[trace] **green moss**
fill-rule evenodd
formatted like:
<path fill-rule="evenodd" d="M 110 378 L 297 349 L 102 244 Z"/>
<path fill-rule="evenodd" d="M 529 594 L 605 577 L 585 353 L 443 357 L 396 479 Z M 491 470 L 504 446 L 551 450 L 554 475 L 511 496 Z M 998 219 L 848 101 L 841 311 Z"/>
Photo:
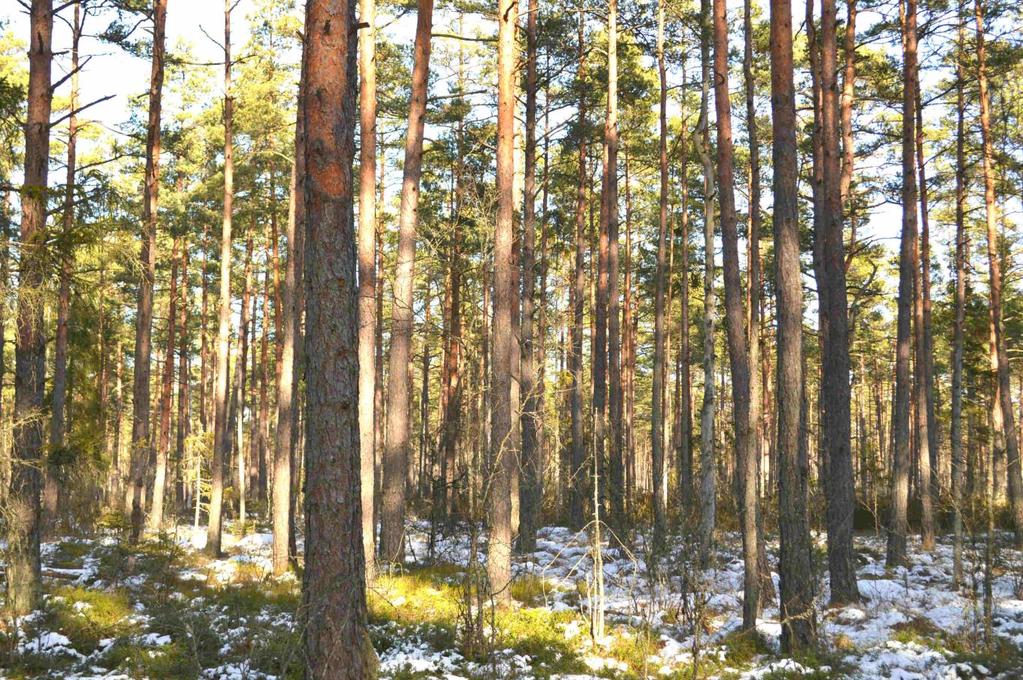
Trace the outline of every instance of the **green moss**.
<path fill-rule="evenodd" d="M 226 609 L 225 613 L 233 617 L 258 615 L 268 606 L 280 611 L 296 612 L 300 603 L 300 594 L 297 584 L 289 582 L 267 581 L 257 583 L 249 582 L 202 589 L 202 593 L 213 603 Z"/>
<path fill-rule="evenodd" d="M 201 668 L 196 662 L 196 658 L 185 642 L 179 641 L 158 647 L 146 647 L 122 640 L 113 646 L 107 653 L 106 658 L 112 667 L 132 677 L 146 677 L 156 680 L 175 680 L 195 677 L 201 672 Z"/>
<path fill-rule="evenodd" d="M 544 578 L 532 574 L 522 574 L 514 579 L 509 586 L 511 597 L 522 604 L 533 607 L 537 607 L 546 605 L 554 589 Z"/>
<path fill-rule="evenodd" d="M 757 658 L 771 653 L 771 649 L 766 644 L 760 635 L 753 631 L 736 631 L 726 635 L 720 642 L 720 646 L 724 648 L 726 662 L 731 665 L 742 666 L 750 664 Z"/>
<path fill-rule="evenodd" d="M 61 670 L 70 668 L 75 662 L 74 657 L 32 653 L 19 655 L 6 662 L 0 663 L 6 680 L 27 680 L 45 676 L 49 673 L 59 675 Z"/>
<path fill-rule="evenodd" d="M 178 572 L 181 568 L 194 565 L 196 558 L 174 542 L 168 535 L 162 534 L 155 539 L 141 542 L 133 547 L 121 542 L 111 545 L 99 546 L 94 553 L 98 558 L 98 570 L 97 577 L 107 583 L 120 584 L 125 578 L 134 574 L 145 574 L 147 587 L 156 588 L 168 586 L 174 583 Z"/>
<path fill-rule="evenodd" d="M 54 568 L 68 569 L 82 568 L 84 562 L 84 558 L 92 551 L 93 547 L 91 543 L 73 540 L 66 540 L 59 543 L 49 561 Z"/>
<path fill-rule="evenodd" d="M 170 636 L 174 644 L 181 644 L 188 653 L 192 667 L 199 668 L 214 664 L 217 661 L 222 640 L 213 628 L 211 620 L 211 610 L 190 607 L 185 602 L 170 601 L 153 605 L 148 611 L 150 618 L 148 629 L 152 633 Z"/>
<path fill-rule="evenodd" d="M 539 674 L 583 672 L 584 667 L 574 647 L 565 637 L 563 625 L 579 616 L 573 612 L 553 612 L 546 609 L 535 608 L 523 609 L 510 608 L 500 610 L 496 613 L 495 620 L 497 632 L 497 647 L 513 650 L 517 654 L 528 655 L 534 662 Z"/>
<path fill-rule="evenodd" d="M 76 650 L 87 655 L 95 650 L 100 640 L 128 635 L 137 630 L 137 624 L 131 620 L 133 609 L 128 597 L 123 591 L 90 589 L 81 587 L 61 587 L 53 592 L 54 597 L 49 600 L 46 618 L 48 627 L 67 636 Z"/>
<path fill-rule="evenodd" d="M 1004 638 L 995 636 L 989 642 L 976 644 L 964 637 L 946 637 L 945 641 L 955 662 L 967 664 L 974 667 L 980 665 L 985 667 L 994 675 L 1008 677 L 1023 677 L 1023 656 L 1018 648 L 1010 641 Z"/>
<path fill-rule="evenodd" d="M 436 571 L 423 569 L 399 575 L 380 575 L 369 589 L 368 601 L 370 620 L 377 623 L 391 621 L 403 624 L 441 623 L 454 624 L 459 614 L 459 591 L 453 586 L 435 577 Z"/>
<path fill-rule="evenodd" d="M 806 668 L 813 669 L 812 673 L 800 673 L 792 671 L 774 671 L 775 675 L 764 676 L 770 680 L 783 680 L 787 678 L 803 678 L 807 680 L 825 680 L 845 677 L 850 669 L 844 661 L 841 653 L 819 648 L 794 655 L 793 659 Z"/>
<path fill-rule="evenodd" d="M 296 630 L 292 631 L 283 626 L 254 631 L 251 648 L 247 655 L 253 668 L 286 680 L 300 680 L 303 676 L 304 671 L 302 642 L 300 633 Z"/>
<path fill-rule="evenodd" d="M 892 629 L 892 639 L 904 644 L 915 643 L 931 647 L 943 637 L 943 632 L 927 619 L 920 617 L 914 617 L 907 621 L 896 624 Z"/>

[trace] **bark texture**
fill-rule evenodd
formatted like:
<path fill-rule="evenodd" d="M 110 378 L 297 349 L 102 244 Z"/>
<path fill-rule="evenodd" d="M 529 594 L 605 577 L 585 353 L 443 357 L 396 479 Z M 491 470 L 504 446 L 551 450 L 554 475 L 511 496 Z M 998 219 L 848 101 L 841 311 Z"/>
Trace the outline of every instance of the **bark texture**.
<path fill-rule="evenodd" d="M 231 448 L 231 436 L 229 402 L 231 303 L 232 220 L 233 212 L 233 102 L 231 90 L 231 44 L 230 37 L 232 0 L 225 0 L 224 25 L 224 84 L 225 88 L 224 105 L 224 184 L 222 225 L 220 249 L 220 292 L 218 326 L 214 424 L 215 422 L 214 451 L 211 472 L 211 490 L 206 550 L 210 555 L 219 556 L 221 551 L 222 529 L 222 510 L 224 486 L 224 470 Z"/>
<path fill-rule="evenodd" d="M 43 444 L 41 413 L 45 387 L 45 342 L 42 301 L 38 293 L 45 274 L 42 247 L 46 239 L 46 195 L 48 176 L 50 115 L 52 104 L 51 78 L 53 14 L 51 0 L 33 0 L 30 10 L 29 75 L 28 108 L 25 126 L 24 182 L 21 192 L 21 255 L 17 309 L 17 330 L 15 356 L 15 394 L 13 442 L 16 464 L 12 466 L 10 488 L 8 496 L 6 585 L 7 589 L 7 609 L 12 616 L 23 616 L 37 607 L 41 597 L 40 526 L 40 499 L 41 481 L 39 467 Z"/>
<path fill-rule="evenodd" d="M 896 367 L 894 405 L 892 411 L 892 426 L 894 437 L 886 562 L 891 567 L 902 565 L 906 562 L 906 537 L 908 530 L 908 505 L 910 466 L 910 400 L 911 326 L 917 244 L 917 194 L 915 164 L 915 89 L 917 72 L 916 63 L 916 0 L 906 0 L 903 24 L 903 41 L 904 53 L 903 74 L 905 85 L 903 100 L 902 141 L 902 199 L 903 215 L 900 253 L 896 349 Z"/>
<path fill-rule="evenodd" d="M 836 1 L 822 0 L 821 59 L 821 108 L 823 203 L 824 208 L 818 236 L 821 275 L 818 280 L 820 325 L 822 336 L 822 384 L 821 391 L 823 452 L 825 468 L 827 543 L 832 604 L 842 604 L 857 601 L 859 597 L 855 569 L 853 543 L 853 522 L 856 502 L 851 449 L 851 402 L 848 317 L 843 226 L 842 175 L 840 132 Z"/>
<path fill-rule="evenodd" d="M 356 125 L 357 37 L 354 0 L 310 0 L 306 7 L 306 73 L 308 97 L 304 108 L 307 169 L 305 183 L 307 227 L 305 276 L 308 385 L 306 400 L 305 569 L 303 580 L 304 644 L 307 678 L 314 680 L 359 680 L 376 677 L 376 658 L 368 635 L 361 509 L 358 395 L 358 298 L 353 203 L 354 130 Z"/>
<path fill-rule="evenodd" d="M 717 175 L 723 251 L 727 341 L 730 360 L 737 486 L 744 559 L 743 630 L 754 630 L 760 606 L 760 583 L 758 557 L 757 461 L 754 452 L 755 429 L 750 407 L 750 366 L 744 315 L 738 248 L 738 235 L 734 185 L 734 153 L 729 95 L 727 13 L 725 0 L 713 0 L 714 80 L 717 140 Z"/>
<path fill-rule="evenodd" d="M 375 392 L 376 364 L 375 350 L 376 330 L 376 129 L 377 107 L 375 49 L 376 0 L 360 0 L 359 15 L 364 27 L 359 30 L 360 116 L 360 167 L 358 245 L 359 325 L 359 411 L 363 536 L 365 561 L 368 574 L 371 580 L 375 559 L 374 491 L 375 487 Z"/>
<path fill-rule="evenodd" d="M 1003 423 L 1009 498 L 1017 546 L 1023 546 L 1023 478 L 1021 471 L 1019 434 L 1015 425 L 1015 414 L 1012 406 L 1009 363 L 1002 313 L 1002 257 L 998 231 L 998 207 L 996 202 L 994 156 L 992 141 L 989 84 L 987 69 L 987 53 L 985 35 L 985 8 L 982 0 L 975 0 L 977 74 L 979 89 L 980 120 L 982 136 L 982 171 L 984 182 L 984 193 L 989 283 L 990 324 L 994 332 L 993 362 L 996 366 L 997 397 L 1000 401 Z"/>
<path fill-rule="evenodd" d="M 429 67 L 433 10 L 433 0 L 419 0 L 411 97 L 406 142 L 399 216 L 398 250 L 393 289 L 391 339 L 388 377 L 386 419 L 386 439 L 382 464 L 382 517 L 380 539 L 380 557 L 382 562 L 402 564 L 404 560 L 404 525 L 410 427 L 410 382 L 408 374 L 413 320 L 413 293 L 416 238 Z"/>
<path fill-rule="evenodd" d="M 512 317 L 516 296 L 513 258 L 514 226 L 514 135 L 516 46 L 515 33 L 518 17 L 518 0 L 498 0 L 498 36 L 497 211 L 494 242 L 494 283 L 493 308 L 494 326 L 492 371 L 491 462 L 489 473 L 489 494 L 487 501 L 489 530 L 487 569 L 492 596 L 499 602 L 510 602 L 512 520 L 512 479 L 516 462 L 515 442 L 513 438 L 511 388 L 514 343 L 512 337 Z"/>
<path fill-rule="evenodd" d="M 816 641 L 811 545 L 807 512 L 807 465 L 800 446 L 803 381 L 802 336 L 802 292 L 799 243 L 795 98 L 793 83 L 792 10 L 790 0 L 771 0 L 770 7 L 772 126 L 773 130 L 775 279 L 777 294 L 777 446 L 779 464 L 780 596 L 783 651 L 793 653 L 813 647 Z"/>
<path fill-rule="evenodd" d="M 152 452 L 152 438 L 150 424 L 150 389 L 153 309 L 153 289 L 156 265 L 156 238 L 161 144 L 160 121 L 164 72 L 165 35 L 167 0 L 153 0 L 153 38 L 147 133 L 140 262 L 140 276 L 137 294 L 137 309 L 134 359 L 131 476 L 131 519 L 130 542 L 136 542 L 141 535 L 144 517 L 143 498 L 147 470 Z"/>

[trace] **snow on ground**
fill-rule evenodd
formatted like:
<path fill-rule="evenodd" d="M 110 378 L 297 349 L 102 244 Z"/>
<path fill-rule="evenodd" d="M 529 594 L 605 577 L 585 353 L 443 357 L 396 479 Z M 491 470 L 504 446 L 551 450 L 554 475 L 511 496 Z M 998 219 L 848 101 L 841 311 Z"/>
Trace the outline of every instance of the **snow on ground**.
<path fill-rule="evenodd" d="M 452 620 L 427 623 L 403 615 L 427 607 L 412 590 L 389 596 L 392 621 L 374 615 L 371 633 L 378 648 L 382 678 L 550 678 L 572 680 L 597 677 L 650 678 L 690 678 L 695 661 L 701 677 L 755 679 L 847 677 L 852 679 L 949 680 L 956 678 L 1023 678 L 1023 554 L 1001 547 L 994 576 L 992 630 L 1001 644 L 985 655 L 971 653 L 983 635 L 983 566 L 979 551 L 966 550 L 964 589 L 952 589 L 951 544 L 942 541 L 931 554 L 911 540 L 911 569 L 885 570 L 883 537 L 857 536 L 859 586 L 863 602 L 827 610 L 828 578 L 822 573 L 818 589 L 819 627 L 826 644 L 818 659 L 779 657 L 781 629 L 776 601 L 766 605 L 756 628 L 763 642 L 745 648 L 735 642 L 741 621 L 742 563 L 736 535 L 724 535 L 709 568 L 693 567 L 691 547 L 680 542 L 651 569 L 642 534 L 629 541 L 629 548 L 602 546 L 607 628 L 605 637 L 593 643 L 588 620 L 594 556 L 587 535 L 562 527 L 541 528 L 535 551 L 515 558 L 515 574 L 523 592 L 513 591 L 525 621 L 544 628 L 540 643 L 503 637 L 493 627 L 507 625 L 485 617 L 483 637 L 492 641 L 486 658 L 467 658 L 457 636 L 461 625 Z M 181 526 L 154 547 L 129 553 L 111 535 L 95 539 L 68 539 L 43 546 L 47 595 L 44 609 L 0 630 L 1 647 L 16 650 L 0 657 L 0 678 L 31 677 L 96 678 L 179 677 L 240 679 L 294 676 L 300 660 L 295 577 L 270 580 L 270 534 L 225 535 L 225 557 L 212 561 L 200 557 L 206 530 Z M 406 561 L 411 575 L 432 564 L 426 597 L 441 598 L 462 592 L 471 556 L 468 532 L 431 538 L 428 525 L 419 521 L 410 525 Z M 486 540 L 480 536 L 475 564 L 485 564 Z M 823 538 L 817 538 L 817 563 L 823 573 Z M 466 612 L 455 603 L 448 603 L 458 619 Z"/>

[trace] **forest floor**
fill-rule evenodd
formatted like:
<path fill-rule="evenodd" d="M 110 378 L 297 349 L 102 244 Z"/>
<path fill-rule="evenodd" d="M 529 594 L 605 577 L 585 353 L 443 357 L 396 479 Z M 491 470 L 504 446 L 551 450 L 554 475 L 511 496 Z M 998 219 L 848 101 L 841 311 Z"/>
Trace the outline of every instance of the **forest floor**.
<path fill-rule="evenodd" d="M 984 644 L 982 542 L 966 551 L 967 586 L 958 592 L 951 587 L 951 545 L 945 540 L 930 554 L 911 541 L 911 569 L 885 570 L 883 537 L 857 536 L 859 587 L 865 601 L 854 606 L 828 609 L 826 575 L 820 584 L 822 652 L 795 660 L 780 657 L 777 605 L 766 606 L 754 637 L 740 633 L 742 569 L 737 536 L 725 534 L 708 569 L 692 567 L 690 546 L 680 538 L 655 570 L 648 569 L 641 536 L 633 538 L 631 551 L 605 546 L 602 554 L 606 596 L 606 633 L 594 643 L 589 620 L 593 569 L 588 537 L 557 526 L 540 530 L 536 551 L 518 558 L 510 608 L 471 607 L 484 576 L 478 562 L 468 567 L 472 537 L 460 534 L 431 541 L 426 523 L 411 525 L 406 570 L 378 578 L 369 595 L 371 635 L 380 658 L 380 677 L 393 679 L 628 678 L 924 678 L 1023 678 L 1023 555 L 999 542 L 992 579 L 992 637 Z M 270 579 L 270 535 L 256 530 L 227 537 L 225 558 L 211 561 L 200 553 L 206 531 L 183 527 L 129 550 L 114 534 L 58 540 L 44 544 L 45 605 L 22 620 L 0 622 L 0 678 L 301 678 L 298 579 Z M 825 563 L 822 537 L 815 547 L 818 566 Z M 777 545 L 768 545 L 773 564 Z M 476 548 L 486 554 L 482 538 Z"/>

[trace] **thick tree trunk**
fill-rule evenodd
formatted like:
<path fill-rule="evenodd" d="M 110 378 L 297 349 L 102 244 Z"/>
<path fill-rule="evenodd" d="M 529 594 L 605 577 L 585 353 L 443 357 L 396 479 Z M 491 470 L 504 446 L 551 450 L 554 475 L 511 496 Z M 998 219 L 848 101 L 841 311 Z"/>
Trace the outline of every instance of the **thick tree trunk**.
<path fill-rule="evenodd" d="M 376 129 L 377 108 L 375 44 L 376 0 L 360 0 L 359 14 L 360 22 L 365 25 L 359 33 L 360 111 L 360 167 L 358 243 L 359 279 L 359 398 L 360 462 L 364 556 L 368 581 L 373 579 L 376 550 L 374 515 L 375 467 L 375 417 L 376 361 L 375 348 L 377 319 L 376 310 Z"/>
<path fill-rule="evenodd" d="M 822 196 L 824 209 L 817 238 L 821 272 L 818 278 L 820 327 L 822 336 L 822 380 L 821 391 L 823 456 L 825 464 L 826 514 L 828 538 L 828 559 L 832 603 L 841 604 L 857 601 L 859 597 L 855 571 L 853 543 L 853 522 L 856 502 L 851 447 L 851 404 L 848 316 L 845 269 L 839 105 L 837 28 L 836 0 L 822 0 L 821 67 Z"/>
<path fill-rule="evenodd" d="M 383 457 L 382 516 L 380 539 L 380 557 L 383 563 L 404 563 L 404 526 L 406 495 L 405 480 L 409 452 L 410 404 L 408 371 L 413 317 L 414 268 L 420 180 L 421 174 L 433 11 L 433 0 L 419 0 L 411 97 L 399 217 L 399 241 L 393 289 L 391 342 L 389 362 L 386 416 L 386 439 Z"/>
<path fill-rule="evenodd" d="M 750 366 L 742 296 L 738 248 L 738 234 L 734 190 L 734 153 L 729 95 L 727 10 L 725 0 L 713 0 L 714 83 L 717 139 L 717 174 L 722 236 L 727 338 L 730 361 L 736 470 L 739 491 L 738 500 L 744 560 L 743 630 L 754 630 L 760 607 L 760 581 L 758 557 L 758 527 L 757 462 L 755 454 L 755 422 L 751 416 Z"/>
<path fill-rule="evenodd" d="M 903 213 L 900 258 L 896 350 L 895 396 L 892 412 L 892 428 L 894 433 L 888 535 L 886 561 L 889 566 L 903 565 L 906 560 L 907 513 L 910 471 L 910 392 L 911 326 L 917 244 L 917 196 L 915 158 L 915 100 L 914 88 L 916 84 L 916 0 L 905 0 L 905 17 L 903 21 L 903 38 L 904 54 L 903 73 L 905 84 L 903 100 L 902 143 L 902 201 Z"/>
<path fill-rule="evenodd" d="M 497 206 L 494 247 L 494 262 L 495 272 L 493 306 L 494 325 L 492 394 L 491 463 L 489 474 L 489 496 L 487 500 L 489 531 L 487 569 L 492 597 L 499 602 L 510 602 L 512 519 L 511 483 L 517 459 L 512 424 L 511 378 L 514 344 L 511 335 L 513 309 L 516 298 L 513 265 L 514 219 L 514 131 L 516 60 L 515 31 L 518 19 L 518 0 L 498 0 L 498 47 Z"/>
<path fill-rule="evenodd" d="M 147 144 L 140 259 L 141 271 L 138 288 L 134 361 L 131 478 L 131 528 L 129 540 L 135 543 L 140 537 L 143 525 L 143 495 L 152 446 L 150 427 L 150 382 L 152 341 L 153 287 L 155 278 L 157 213 L 159 185 L 159 165 L 161 145 L 160 118 L 164 72 L 166 10 L 168 0 L 153 0 L 154 31 L 147 132 Z"/>
<path fill-rule="evenodd" d="M 774 193 L 775 284 L 777 292 L 777 445 L 779 463 L 780 599 L 783 650 L 792 653 L 812 647 L 817 639 L 813 604 L 814 579 L 811 562 L 811 547 L 807 509 L 807 464 L 800 447 L 801 395 L 803 390 L 802 327 L 802 293 L 799 244 L 795 94 L 793 85 L 792 10 L 790 0 L 772 0 L 770 5 L 771 63 Z"/>
<path fill-rule="evenodd" d="M 6 566 L 7 608 L 11 616 L 23 616 L 37 607 L 41 597 L 40 526 L 40 463 L 43 445 L 41 413 L 45 388 L 45 341 L 42 298 L 38 295 L 46 272 L 42 246 L 46 240 L 46 193 L 48 177 L 50 116 L 52 103 L 51 77 L 53 13 L 51 0 L 33 0 L 30 10 L 29 77 L 28 108 L 25 126 L 24 182 L 21 193 L 21 233 L 22 255 L 20 259 L 15 362 L 14 454 L 17 461 L 12 470 L 7 512 L 7 562 Z"/>
<path fill-rule="evenodd" d="M 354 1 L 310 0 L 306 8 L 306 73 L 308 92 L 315 93 L 304 106 L 307 171 L 304 184 L 309 231 L 306 246 L 307 393 L 306 400 L 305 568 L 303 582 L 305 675 L 312 680 L 361 680 L 376 677 L 376 657 L 368 635 L 361 509 L 358 398 L 358 299 L 353 204 L 354 131 L 356 123 L 357 37 Z"/>
<path fill-rule="evenodd" d="M 982 170 L 985 188 L 984 192 L 989 275 L 990 323 L 994 330 L 993 357 L 992 364 L 996 365 L 997 392 L 1002 412 L 1009 496 L 1017 546 L 1023 545 L 1023 478 L 1021 471 L 1019 434 L 1016 429 L 1014 412 L 1012 407 L 1009 362 L 1002 316 L 1002 265 L 997 225 L 998 220 L 995 187 L 995 176 L 990 116 L 990 101 L 984 28 L 985 9 L 981 0 L 975 0 L 977 72 L 979 91 L 982 140 Z"/>

